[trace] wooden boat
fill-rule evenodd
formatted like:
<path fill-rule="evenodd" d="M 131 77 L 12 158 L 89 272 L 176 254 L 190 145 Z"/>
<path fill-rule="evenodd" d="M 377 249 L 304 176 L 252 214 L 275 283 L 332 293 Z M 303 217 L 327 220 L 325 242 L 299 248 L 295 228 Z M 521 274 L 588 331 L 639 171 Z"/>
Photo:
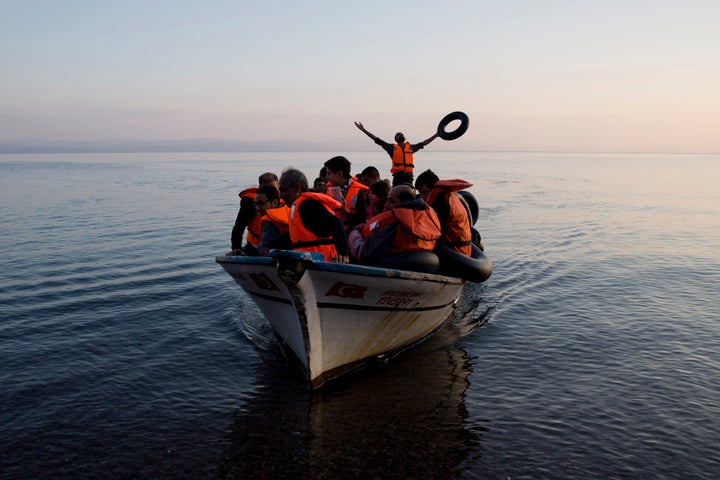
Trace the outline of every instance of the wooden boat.
<path fill-rule="evenodd" d="M 299 360 L 314 390 L 330 380 L 360 367 L 373 360 L 385 360 L 422 341 L 442 327 L 457 304 L 466 280 L 449 276 L 389 268 L 325 262 L 321 254 L 278 250 L 272 250 L 269 257 L 219 256 L 215 259 L 256 303 L 273 328 Z M 492 269 L 491 262 L 483 255 L 481 260 L 487 279 Z"/>

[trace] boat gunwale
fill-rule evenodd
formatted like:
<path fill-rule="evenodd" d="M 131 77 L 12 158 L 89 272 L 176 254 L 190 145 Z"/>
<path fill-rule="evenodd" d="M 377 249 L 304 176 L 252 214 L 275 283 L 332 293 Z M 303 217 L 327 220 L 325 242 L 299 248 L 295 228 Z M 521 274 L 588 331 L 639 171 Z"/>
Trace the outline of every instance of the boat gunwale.
<path fill-rule="evenodd" d="M 460 278 L 420 272 L 354 264 L 343 264 L 323 261 L 322 254 L 307 252 L 298 252 L 286 250 L 270 250 L 270 257 L 248 256 L 238 256 L 222 255 L 215 258 L 217 263 L 227 263 L 266 266 L 276 266 L 278 259 L 288 259 L 303 262 L 308 270 L 354 275 L 424 281 L 438 283 L 463 285 L 468 282 Z"/>

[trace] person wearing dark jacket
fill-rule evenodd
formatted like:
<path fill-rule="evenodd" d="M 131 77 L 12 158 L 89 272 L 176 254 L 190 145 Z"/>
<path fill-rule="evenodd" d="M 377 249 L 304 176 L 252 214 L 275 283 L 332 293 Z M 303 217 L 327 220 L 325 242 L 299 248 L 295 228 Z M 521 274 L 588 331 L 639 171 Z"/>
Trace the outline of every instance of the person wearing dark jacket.
<path fill-rule="evenodd" d="M 351 162 L 346 158 L 342 156 L 335 156 L 324 163 L 327 170 L 328 183 L 326 187 L 326 193 L 342 203 L 341 210 L 335 213 L 343 220 L 347 231 L 361 223 L 365 223 L 367 219 L 367 201 L 369 188 L 351 175 Z"/>
<path fill-rule="evenodd" d="M 257 248 L 260 256 L 268 256 L 269 250 L 274 249 L 290 249 L 290 243 L 288 229 L 289 208 L 280 200 L 278 190 L 273 186 L 264 186 L 259 188 L 256 194 L 255 204 L 260 218 L 260 242 Z"/>
<path fill-rule="evenodd" d="M 342 220 L 333 213 L 342 206 L 340 202 L 325 194 L 310 191 L 305 173 L 290 167 L 284 170 L 280 178 L 279 185 L 280 196 L 290 208 L 288 224 L 292 249 L 300 251 L 318 252 L 324 254 L 325 260 L 340 263 L 349 263 L 349 252 L 346 234 Z"/>
<path fill-rule="evenodd" d="M 414 190 L 405 184 L 391 188 L 386 205 L 389 209 L 374 217 L 366 224 L 357 226 L 350 232 L 349 239 L 351 253 L 362 264 L 372 264 L 381 257 L 394 254 L 411 252 L 432 251 L 441 232 L 440 225 L 437 215 L 425 202 L 422 198 L 415 198 Z"/>
<path fill-rule="evenodd" d="M 255 195 L 259 187 L 270 185 L 278 188 L 278 179 L 277 175 L 271 172 L 265 172 L 258 177 L 258 187 L 251 187 L 240 192 L 240 206 L 231 235 L 231 250 L 230 255 L 238 255 L 242 254 L 257 255 L 257 247 L 260 241 L 260 215 L 258 215 L 255 206 Z M 246 247 L 247 248 L 243 249 L 243 236 L 246 229 L 248 229 L 248 237 Z"/>

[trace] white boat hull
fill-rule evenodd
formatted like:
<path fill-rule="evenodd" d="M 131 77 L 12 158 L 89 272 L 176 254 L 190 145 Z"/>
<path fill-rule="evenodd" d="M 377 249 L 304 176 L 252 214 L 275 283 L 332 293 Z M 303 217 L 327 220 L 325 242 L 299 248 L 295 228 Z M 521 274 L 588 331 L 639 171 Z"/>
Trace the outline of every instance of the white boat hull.
<path fill-rule="evenodd" d="M 317 388 L 329 380 L 363 365 L 369 360 L 396 353 L 424 339 L 442 326 L 456 305 L 465 281 L 452 277 L 353 265 L 343 265 L 324 262 L 314 254 L 284 251 L 272 251 L 273 257 L 236 257 L 220 256 L 215 259 L 252 298 L 267 318 L 273 328 L 295 354 L 305 371 L 313 388 Z"/>

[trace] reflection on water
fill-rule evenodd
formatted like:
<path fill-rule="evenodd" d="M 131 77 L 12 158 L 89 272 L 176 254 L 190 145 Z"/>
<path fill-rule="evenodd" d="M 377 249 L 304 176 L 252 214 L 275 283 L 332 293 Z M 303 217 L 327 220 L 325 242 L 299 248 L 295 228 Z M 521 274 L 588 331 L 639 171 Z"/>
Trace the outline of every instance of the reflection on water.
<path fill-rule="evenodd" d="M 139 478 L 185 479 L 266 477 L 337 478 L 375 469 L 378 477 L 444 478 L 509 478 L 720 479 L 720 304 L 717 293 L 720 282 L 720 156 L 466 152 L 424 152 L 422 161 L 442 178 L 468 179 L 482 211 L 478 226 L 496 270 L 487 284 L 465 288 L 479 303 L 460 309 L 457 322 L 417 350 L 409 351 L 388 366 L 313 397 L 267 325 L 238 318 L 260 314 L 253 306 L 233 304 L 247 297 L 212 259 L 227 249 L 239 188 L 253 184 L 264 170 L 280 171 L 289 164 L 313 173 L 325 152 L 132 155 L 0 156 L 0 240 L 3 256 L 0 284 L 0 479 Z M 352 152 L 353 164 L 372 165 L 378 152 Z M 255 349 L 241 340 L 231 322 L 247 327 Z M 464 336 L 490 316 L 490 323 Z"/>
<path fill-rule="evenodd" d="M 232 433 L 231 447 L 219 472 L 221 478 L 343 478 L 347 477 L 444 478 L 458 476 L 464 469 L 465 463 L 478 449 L 482 427 L 468 427 L 464 401 L 472 365 L 465 351 L 446 342 L 457 335 L 449 328 L 447 334 L 437 335 L 424 344 L 400 356 L 389 366 L 360 374 L 327 390 L 312 393 L 301 376 L 283 374 L 284 359 L 274 364 L 267 361 L 260 365 L 255 394 L 236 413 Z"/>

